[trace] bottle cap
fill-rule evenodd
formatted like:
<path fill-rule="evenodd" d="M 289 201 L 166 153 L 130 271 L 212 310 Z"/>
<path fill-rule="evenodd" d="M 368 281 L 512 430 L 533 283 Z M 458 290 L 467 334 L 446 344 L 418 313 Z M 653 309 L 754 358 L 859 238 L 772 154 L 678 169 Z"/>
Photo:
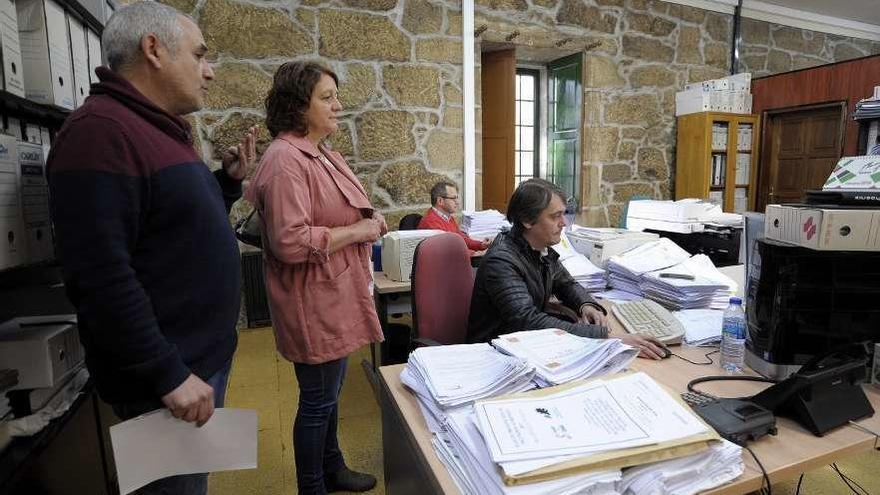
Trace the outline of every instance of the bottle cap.
<path fill-rule="evenodd" d="M 731 297 L 729 300 L 730 305 L 731 304 L 740 305 L 742 304 L 742 302 L 741 298 L 737 297 Z"/>

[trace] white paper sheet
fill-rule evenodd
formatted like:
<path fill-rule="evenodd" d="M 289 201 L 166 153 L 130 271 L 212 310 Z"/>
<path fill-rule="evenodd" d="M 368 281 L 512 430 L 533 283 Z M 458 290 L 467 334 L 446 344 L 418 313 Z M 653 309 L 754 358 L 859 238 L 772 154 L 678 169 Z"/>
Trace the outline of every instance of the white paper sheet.
<path fill-rule="evenodd" d="M 110 428 L 111 439 L 118 477 L 120 493 L 125 495 L 155 480 L 175 475 L 257 468 L 257 414 L 255 410 L 219 408 L 205 425 L 200 428 L 193 424 L 174 418 L 168 409 L 161 409 L 121 423 Z"/>

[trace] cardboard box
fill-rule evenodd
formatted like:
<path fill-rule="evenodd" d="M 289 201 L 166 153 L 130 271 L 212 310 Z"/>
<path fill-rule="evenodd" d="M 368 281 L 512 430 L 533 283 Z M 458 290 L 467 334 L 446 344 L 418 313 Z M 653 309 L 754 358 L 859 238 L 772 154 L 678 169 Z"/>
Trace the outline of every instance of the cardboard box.
<path fill-rule="evenodd" d="M 0 89 L 21 97 L 25 97 L 25 88 L 23 76 L 24 71 L 21 58 L 21 51 L 18 34 L 18 25 L 16 8 L 14 0 L 0 0 L 0 61 L 3 61 L 0 65 Z"/>
<path fill-rule="evenodd" d="M 88 74 L 90 79 L 90 83 L 95 83 L 99 82 L 95 70 L 99 66 L 103 65 L 102 58 L 102 49 L 100 39 L 96 33 L 90 29 L 86 29 L 87 40 L 88 62 Z"/>
<path fill-rule="evenodd" d="M 20 171 L 18 157 L 18 140 L 12 136 L 0 135 L 0 270 L 22 264 L 25 260 L 26 244 L 22 220 L 19 193 L 20 185 Z"/>
<path fill-rule="evenodd" d="M 827 209 L 793 206 L 767 205 L 765 216 L 765 237 L 771 239 L 818 250 L 867 251 L 880 251 L 880 210 Z"/>
<path fill-rule="evenodd" d="M 843 157 L 839 161 L 823 186 L 823 190 L 880 190 L 880 156 L 876 155 L 867 156 Z"/>
<path fill-rule="evenodd" d="M 73 81 L 68 32 L 64 9 L 52 0 L 16 0 L 19 34 L 24 72 L 25 89 L 27 98 L 42 104 L 54 105 L 71 111 L 75 105 L 73 93 Z"/>
<path fill-rule="evenodd" d="M 71 49 L 71 58 L 73 69 L 74 97 L 75 107 L 81 106 L 84 102 L 85 98 L 89 95 L 90 79 L 88 75 L 89 70 L 88 59 L 88 53 L 86 36 L 83 24 L 77 19 L 67 14 L 67 20 L 69 31 L 69 41 Z"/>

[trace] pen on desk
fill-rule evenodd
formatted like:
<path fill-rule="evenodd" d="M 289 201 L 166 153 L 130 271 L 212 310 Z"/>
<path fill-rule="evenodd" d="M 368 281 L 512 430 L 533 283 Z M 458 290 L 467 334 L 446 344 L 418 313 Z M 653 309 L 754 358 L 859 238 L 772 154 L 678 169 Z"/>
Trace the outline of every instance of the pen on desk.
<path fill-rule="evenodd" d="M 668 278 L 688 280 L 695 280 L 694 276 L 689 274 L 673 273 L 669 273 L 665 272 L 659 274 L 659 278 Z"/>

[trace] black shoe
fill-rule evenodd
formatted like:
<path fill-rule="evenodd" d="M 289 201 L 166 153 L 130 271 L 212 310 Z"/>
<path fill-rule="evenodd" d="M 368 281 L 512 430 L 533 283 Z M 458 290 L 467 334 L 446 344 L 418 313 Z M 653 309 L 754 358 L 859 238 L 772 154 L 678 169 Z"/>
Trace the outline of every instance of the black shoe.
<path fill-rule="evenodd" d="M 351 470 L 347 467 L 345 467 L 334 473 L 325 474 L 324 483 L 328 493 L 343 491 L 358 492 L 364 492 L 374 488 L 378 480 L 370 474 L 356 472 Z"/>

